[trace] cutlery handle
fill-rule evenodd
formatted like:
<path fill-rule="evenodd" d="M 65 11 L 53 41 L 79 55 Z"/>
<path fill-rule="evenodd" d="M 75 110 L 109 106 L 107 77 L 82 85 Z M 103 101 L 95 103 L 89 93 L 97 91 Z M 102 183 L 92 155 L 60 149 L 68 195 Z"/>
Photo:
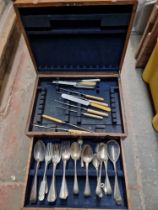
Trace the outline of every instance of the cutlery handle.
<path fill-rule="evenodd" d="M 93 107 L 106 111 L 110 112 L 111 110 L 111 108 L 110 107 L 106 107 L 97 103 L 98 102 L 90 102 L 90 105 Z"/>
<path fill-rule="evenodd" d="M 32 186 L 30 197 L 30 201 L 31 203 L 35 203 L 37 199 L 37 174 L 39 166 L 39 163 L 41 162 L 37 161 L 36 166 L 35 173 Z"/>
<path fill-rule="evenodd" d="M 102 121 L 103 117 L 98 115 L 92 114 L 85 112 L 81 114 L 85 115 L 84 116 L 96 119 L 101 119 Z"/>
<path fill-rule="evenodd" d="M 88 169 L 88 165 L 90 164 L 86 163 L 86 180 L 84 194 L 86 196 L 90 196 L 91 193 L 89 181 Z"/>
<path fill-rule="evenodd" d="M 89 99 L 100 101 L 104 101 L 104 98 L 95 96 L 94 95 L 90 95 L 86 94 L 85 97 Z"/>
<path fill-rule="evenodd" d="M 43 178 L 40 185 L 39 194 L 38 198 L 40 201 L 44 200 L 46 187 L 47 182 L 46 177 L 46 173 L 48 162 L 45 162 L 45 166 Z"/>
<path fill-rule="evenodd" d="M 73 168 L 75 168 L 74 173 L 74 181 L 73 192 L 74 194 L 78 194 L 79 193 L 79 189 L 77 175 L 76 164 L 76 160 L 74 160 L 75 167 Z"/>
<path fill-rule="evenodd" d="M 61 187 L 59 197 L 62 199 L 66 199 L 68 196 L 68 191 L 66 179 L 65 175 L 66 165 L 67 161 L 65 160 L 63 160 L 63 175 Z"/>
<path fill-rule="evenodd" d="M 54 162 L 53 167 L 53 172 L 51 184 L 48 196 L 47 200 L 49 201 L 47 202 L 54 202 L 55 201 L 57 196 L 56 192 L 55 183 L 55 177 L 56 165 Z"/>
<path fill-rule="evenodd" d="M 98 111 L 93 109 L 89 109 L 88 107 L 87 112 L 89 113 L 101 116 L 107 116 L 109 115 L 105 112 Z"/>
<path fill-rule="evenodd" d="M 102 163 L 101 161 L 100 166 L 99 175 L 97 181 L 96 194 L 97 195 L 100 197 L 103 197 L 101 186 L 101 179 L 102 167 Z"/>
<path fill-rule="evenodd" d="M 122 201 L 122 199 L 120 191 L 118 182 L 118 178 L 116 169 L 116 165 L 114 164 L 115 177 L 114 192 L 114 198 L 117 205 L 121 205 Z"/>
<path fill-rule="evenodd" d="M 106 175 L 105 178 L 104 189 L 103 187 L 104 193 L 109 195 L 112 194 L 111 184 L 110 183 L 108 174 L 107 169 L 107 161 L 104 161 Z"/>

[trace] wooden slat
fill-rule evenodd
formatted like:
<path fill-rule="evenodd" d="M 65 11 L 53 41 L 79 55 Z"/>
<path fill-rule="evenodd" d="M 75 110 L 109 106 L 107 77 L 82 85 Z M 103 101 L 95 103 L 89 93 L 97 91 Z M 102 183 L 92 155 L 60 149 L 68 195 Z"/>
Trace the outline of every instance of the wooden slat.
<path fill-rule="evenodd" d="M 150 17 L 144 32 L 139 44 L 135 57 L 136 58 L 138 58 L 139 55 L 142 50 L 142 47 L 144 43 L 146 37 L 148 33 L 150 33 L 154 25 L 156 20 L 158 17 L 158 6 L 156 3 L 153 9 Z"/>
<path fill-rule="evenodd" d="M 136 67 L 144 67 L 146 65 L 154 47 L 155 46 L 158 35 L 158 18 L 157 18 L 153 27 L 150 33 L 148 33 L 143 44 L 141 52 L 139 54 L 138 59 L 137 57 Z"/>
<path fill-rule="evenodd" d="M 0 96 L 1 100 L 0 101 L 0 105 L 2 104 L 2 100 L 5 93 L 6 88 L 8 81 L 8 80 L 10 73 L 11 66 L 14 59 L 16 49 L 17 49 L 18 44 L 20 37 L 20 32 L 17 25 L 16 16 L 13 8 L 11 4 L 9 4 L 5 11 L 0 23 Z"/>
<path fill-rule="evenodd" d="M 138 1 L 136 0 L 17 0 L 13 2 L 16 7 L 36 7 L 51 6 L 68 5 L 70 4 L 75 6 L 76 5 L 94 5 L 113 4 L 117 5 L 126 4 L 134 4 Z"/>

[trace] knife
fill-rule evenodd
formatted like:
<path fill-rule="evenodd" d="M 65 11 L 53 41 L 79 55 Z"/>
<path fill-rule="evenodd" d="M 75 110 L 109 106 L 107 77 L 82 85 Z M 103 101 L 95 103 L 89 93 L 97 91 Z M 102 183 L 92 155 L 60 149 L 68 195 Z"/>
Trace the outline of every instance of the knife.
<path fill-rule="evenodd" d="M 61 80 L 57 81 L 52 81 L 53 84 L 57 84 L 61 85 L 72 86 L 78 88 L 84 88 L 91 89 L 95 88 L 96 84 L 96 82 L 94 81 L 82 81 L 76 82 L 64 81 Z"/>
<path fill-rule="evenodd" d="M 60 96 L 64 99 L 66 99 L 73 102 L 81 104 L 87 106 L 91 106 L 102 110 L 110 112 L 111 110 L 111 108 L 110 107 L 106 107 L 95 102 L 90 102 L 92 101 L 82 99 L 68 94 L 64 94 L 64 93 Z"/>

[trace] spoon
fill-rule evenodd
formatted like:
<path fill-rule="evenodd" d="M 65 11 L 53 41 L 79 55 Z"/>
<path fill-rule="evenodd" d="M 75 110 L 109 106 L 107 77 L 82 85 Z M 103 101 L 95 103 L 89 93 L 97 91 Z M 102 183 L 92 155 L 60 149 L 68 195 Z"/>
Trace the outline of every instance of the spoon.
<path fill-rule="evenodd" d="M 33 181 L 31 192 L 30 197 L 30 201 L 31 203 L 35 203 L 37 199 L 37 174 L 40 163 L 40 162 L 44 160 L 45 154 L 45 145 L 42 141 L 38 140 L 40 141 L 37 141 L 34 147 L 34 158 L 36 161 L 36 167 L 34 176 Z"/>
<path fill-rule="evenodd" d="M 81 137 L 80 139 L 79 137 L 78 142 L 80 146 L 80 150 L 82 150 L 83 141 Z M 81 167 L 84 167 L 84 162 L 83 164 L 82 156 L 81 158 Z"/>
<path fill-rule="evenodd" d="M 98 177 L 99 165 L 99 161 L 97 157 L 97 154 L 94 154 L 93 158 L 92 163 L 96 170 L 96 173 L 97 179 L 98 181 Z"/>
<path fill-rule="evenodd" d="M 84 194 L 85 196 L 89 196 L 91 195 L 91 191 L 89 182 L 89 178 L 88 171 L 89 163 L 92 161 L 93 157 L 93 153 L 92 149 L 90 145 L 86 144 L 86 146 L 85 144 L 82 150 L 82 155 L 81 153 L 82 158 L 85 163 L 86 169 L 86 181 L 85 185 Z"/>
<path fill-rule="evenodd" d="M 59 195 L 60 199 L 67 199 L 69 192 L 68 194 L 68 190 L 66 178 L 66 168 L 67 162 L 70 158 L 70 142 L 68 141 L 64 141 L 63 143 L 62 141 L 61 150 L 61 155 L 63 163 L 63 173 L 62 182 Z"/>
<path fill-rule="evenodd" d="M 109 195 L 112 194 L 111 184 L 110 183 L 108 173 L 107 171 L 108 161 L 107 146 L 105 143 L 104 157 L 104 161 L 105 171 L 105 180 L 103 189 L 105 194 Z"/>
<path fill-rule="evenodd" d="M 101 144 L 98 144 L 96 149 L 97 153 L 97 157 L 100 162 L 100 168 L 98 180 L 96 189 L 96 193 L 99 197 L 103 197 L 103 195 L 101 187 L 101 180 L 102 168 L 102 164 L 104 160 L 105 148 L 105 144 L 103 143 L 99 143 Z"/>
<path fill-rule="evenodd" d="M 114 198 L 117 205 L 121 205 L 122 201 L 122 199 L 118 183 L 118 178 L 117 174 L 116 163 L 120 155 L 120 147 L 118 143 L 114 140 L 110 140 L 107 144 L 107 149 L 109 158 L 113 164 L 114 168 L 115 176 L 114 193 Z"/>
<path fill-rule="evenodd" d="M 71 145 L 70 151 L 71 157 L 74 161 L 74 179 L 73 192 L 74 194 L 78 194 L 79 192 L 79 188 L 78 184 L 77 173 L 76 164 L 78 159 L 80 158 L 81 152 L 79 143 L 75 142 L 74 141 Z"/>

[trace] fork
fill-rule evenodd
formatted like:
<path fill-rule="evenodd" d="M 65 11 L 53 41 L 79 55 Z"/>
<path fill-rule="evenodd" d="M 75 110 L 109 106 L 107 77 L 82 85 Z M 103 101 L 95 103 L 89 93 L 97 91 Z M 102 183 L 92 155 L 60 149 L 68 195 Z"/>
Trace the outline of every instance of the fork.
<path fill-rule="evenodd" d="M 69 141 L 65 141 L 63 142 L 62 143 L 61 148 L 61 152 L 63 164 L 63 174 L 61 187 L 60 191 L 59 196 L 61 199 L 66 199 L 68 196 L 68 190 L 67 185 L 66 178 L 65 174 L 67 161 L 69 160 L 70 156 L 70 143 Z"/>
<path fill-rule="evenodd" d="M 53 167 L 53 172 L 51 184 L 49 191 L 48 196 L 47 198 L 48 202 L 53 202 L 55 201 L 57 196 L 56 192 L 55 183 L 55 173 L 57 165 L 60 162 L 61 158 L 61 154 L 60 145 L 58 144 L 54 144 L 53 143 L 51 152 Z"/>
<path fill-rule="evenodd" d="M 52 147 L 52 143 L 48 143 L 47 146 L 45 156 L 45 165 L 43 178 L 40 185 L 39 194 L 38 198 L 40 201 L 44 200 L 47 186 L 48 186 L 47 184 L 47 180 L 46 173 L 49 162 L 50 164 L 51 158 L 51 153 Z"/>

